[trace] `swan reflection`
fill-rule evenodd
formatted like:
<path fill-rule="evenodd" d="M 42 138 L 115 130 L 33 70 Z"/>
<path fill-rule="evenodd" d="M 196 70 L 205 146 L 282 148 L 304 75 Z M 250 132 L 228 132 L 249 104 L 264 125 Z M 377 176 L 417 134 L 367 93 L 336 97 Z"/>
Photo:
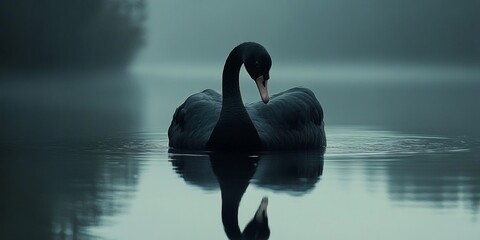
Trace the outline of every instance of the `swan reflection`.
<path fill-rule="evenodd" d="M 206 190 L 213 190 L 220 189 L 222 199 L 221 214 L 224 230 L 229 239 L 268 239 L 270 235 L 267 213 L 267 208 L 269 199 L 265 197 L 261 200 L 257 211 L 253 214 L 252 218 L 242 232 L 239 226 L 238 211 L 242 197 L 251 183 L 259 187 L 275 191 L 285 192 L 291 195 L 301 195 L 313 190 L 323 172 L 323 156 L 324 150 L 293 152 L 283 152 L 254 154 L 244 153 L 240 154 L 226 153 L 189 152 L 170 150 L 170 160 L 174 169 L 188 184 L 196 186 Z"/>

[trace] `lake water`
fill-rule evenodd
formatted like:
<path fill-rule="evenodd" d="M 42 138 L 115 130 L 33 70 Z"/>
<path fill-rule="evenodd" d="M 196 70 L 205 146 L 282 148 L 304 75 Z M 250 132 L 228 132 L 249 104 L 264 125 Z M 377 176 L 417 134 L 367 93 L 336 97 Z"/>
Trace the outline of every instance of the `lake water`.
<path fill-rule="evenodd" d="M 239 199 L 238 226 L 241 231 L 253 217 L 263 197 L 268 197 L 268 225 L 272 239 L 478 239 L 480 222 L 480 140 L 475 123 L 479 116 L 478 109 L 465 106 L 478 98 L 477 83 L 459 85 L 416 83 L 396 83 L 363 85 L 343 82 L 320 85 L 307 81 L 306 86 L 312 88 L 325 108 L 328 145 L 325 151 L 282 152 L 264 152 L 251 155 L 222 155 L 205 152 L 178 152 L 169 149 L 166 131 L 174 109 L 189 95 L 205 88 L 219 88 L 218 81 L 155 81 L 153 76 L 126 75 L 114 80 L 91 80 L 86 77 L 81 81 L 50 80 L 3 82 L 0 91 L 2 115 L 1 123 L 0 204 L 0 239 L 227 239 L 222 218 L 222 204 Z M 256 100 L 258 93 L 247 86 L 243 98 Z M 289 87 L 289 83 L 280 81 L 277 87 L 271 82 L 273 92 Z"/>

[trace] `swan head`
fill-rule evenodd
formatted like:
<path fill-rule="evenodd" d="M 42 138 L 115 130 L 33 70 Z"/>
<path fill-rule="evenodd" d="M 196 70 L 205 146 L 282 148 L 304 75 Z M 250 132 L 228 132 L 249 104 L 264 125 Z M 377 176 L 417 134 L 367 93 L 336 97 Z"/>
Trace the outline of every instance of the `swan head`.
<path fill-rule="evenodd" d="M 250 76 L 255 82 L 260 93 L 261 98 L 264 103 L 268 103 L 269 97 L 267 85 L 269 78 L 269 73 L 272 63 L 271 58 L 266 49 L 262 45 L 255 43 L 249 43 L 244 51 L 244 62 L 245 68 Z"/>
<path fill-rule="evenodd" d="M 262 200 L 260 205 L 253 218 L 247 225 L 244 230 L 242 234 L 243 238 L 241 239 L 268 239 L 270 235 L 270 230 L 268 224 L 267 210 L 268 202 L 268 198 L 264 197 Z"/>

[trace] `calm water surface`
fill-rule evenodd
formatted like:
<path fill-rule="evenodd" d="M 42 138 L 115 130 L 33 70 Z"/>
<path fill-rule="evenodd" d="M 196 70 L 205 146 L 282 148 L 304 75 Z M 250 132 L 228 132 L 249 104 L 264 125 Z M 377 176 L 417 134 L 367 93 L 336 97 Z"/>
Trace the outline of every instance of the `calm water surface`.
<path fill-rule="evenodd" d="M 269 197 L 268 216 L 271 239 L 478 239 L 480 192 L 480 142 L 473 138 L 407 134 L 400 132 L 354 126 L 327 127 L 329 145 L 324 155 L 321 151 L 266 153 L 254 155 L 221 155 L 202 152 L 173 152 L 168 150 L 168 138 L 164 132 L 136 132 L 114 137 L 80 142 L 42 145 L 28 144 L 6 144 L 2 153 L 2 174 L 3 178 L 1 208 L 1 239 L 226 239 L 221 213 L 223 195 L 234 195 L 241 199 L 238 215 L 239 226 L 241 230 L 252 218 L 263 196 Z M 239 165 L 221 165 L 226 161 L 245 161 Z"/>
<path fill-rule="evenodd" d="M 256 211 L 263 197 L 268 197 L 268 223 L 271 239 L 479 239 L 480 213 L 480 112 L 477 107 L 479 83 L 475 79 L 456 81 L 417 78 L 364 80 L 351 78 L 327 80 L 328 76 L 319 75 L 294 78 L 272 70 L 271 93 L 300 85 L 311 88 L 316 94 L 325 109 L 328 145 L 325 153 L 318 151 L 222 155 L 205 152 L 176 152 L 169 150 L 166 132 L 175 108 L 189 95 L 207 88 L 220 89 L 219 74 L 200 74 L 172 69 L 171 75 L 140 74 L 114 75 L 46 75 L 2 76 L 0 89 L 0 239 L 115 239 L 227 239 L 225 230 L 243 230 Z M 251 82 L 242 80 L 242 94 L 245 101 L 258 101 L 258 93 Z M 226 209 L 228 221 L 222 220 L 222 206 Z M 223 224 L 238 219 L 238 224 Z"/>

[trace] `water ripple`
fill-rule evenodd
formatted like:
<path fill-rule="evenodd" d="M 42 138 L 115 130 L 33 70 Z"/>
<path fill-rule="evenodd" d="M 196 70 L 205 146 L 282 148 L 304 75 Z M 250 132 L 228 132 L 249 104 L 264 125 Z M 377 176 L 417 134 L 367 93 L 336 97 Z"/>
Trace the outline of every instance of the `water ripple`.
<path fill-rule="evenodd" d="M 382 157 L 392 155 L 398 156 L 402 155 L 429 154 L 445 153 L 470 151 L 470 144 L 465 140 L 460 137 L 454 138 L 455 137 L 432 136 L 407 134 L 399 132 L 355 127 L 332 127 L 327 130 L 328 145 L 326 155 L 330 157 L 341 157 L 350 156 L 354 157 L 375 156 L 380 156 Z"/>

